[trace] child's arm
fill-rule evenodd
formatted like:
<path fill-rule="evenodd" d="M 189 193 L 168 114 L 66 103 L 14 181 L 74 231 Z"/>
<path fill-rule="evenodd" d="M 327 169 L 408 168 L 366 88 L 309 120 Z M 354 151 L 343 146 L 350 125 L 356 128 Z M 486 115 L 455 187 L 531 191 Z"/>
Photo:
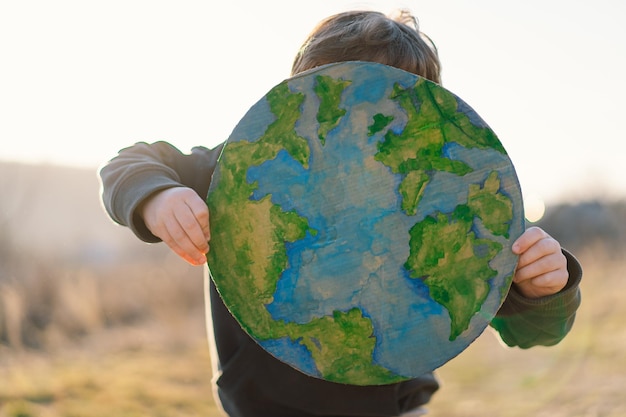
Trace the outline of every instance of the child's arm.
<path fill-rule="evenodd" d="M 142 240 L 149 242 L 165 240 L 174 251 L 190 263 L 196 264 L 205 262 L 204 254 L 208 249 L 208 210 L 204 201 L 210 184 L 210 180 L 221 150 L 221 145 L 211 150 L 201 147 L 194 148 L 190 154 L 185 154 L 166 142 L 145 143 L 141 142 L 120 151 L 118 155 L 102 167 L 100 171 L 103 204 L 113 220 L 122 225 L 127 226 Z"/>
<path fill-rule="evenodd" d="M 582 269 L 575 257 L 560 247 L 559 243 L 540 228 L 533 227 L 528 229 L 513 245 L 513 251 L 519 255 L 519 260 L 513 283 L 504 303 L 491 323 L 507 345 L 527 348 L 538 345 L 553 345 L 561 341 L 572 328 L 581 299 L 579 285 L 582 278 Z"/>

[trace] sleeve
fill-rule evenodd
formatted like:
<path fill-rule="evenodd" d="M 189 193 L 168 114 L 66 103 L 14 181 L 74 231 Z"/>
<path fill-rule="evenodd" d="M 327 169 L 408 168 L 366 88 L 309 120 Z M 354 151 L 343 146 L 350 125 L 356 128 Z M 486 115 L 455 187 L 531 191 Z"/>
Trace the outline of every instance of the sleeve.
<path fill-rule="evenodd" d="M 149 242 L 156 242 L 160 240 L 150 232 L 136 210 L 144 200 L 155 192 L 169 188 L 184 186 L 194 189 L 202 199 L 206 197 L 213 172 L 222 148 L 222 144 L 211 150 L 203 147 L 194 147 L 190 154 L 185 154 L 167 142 L 156 142 L 151 144 L 140 142 L 128 148 L 122 149 L 117 156 L 105 164 L 100 170 L 101 190 L 104 207 L 114 221 L 130 228 L 142 240 Z"/>
<path fill-rule="evenodd" d="M 521 348 L 528 348 L 538 345 L 550 346 L 559 343 L 567 334 L 573 325 L 576 313 L 581 301 L 581 297 L 579 285 L 582 278 L 582 268 L 577 259 L 567 251 L 562 250 L 567 259 L 567 267 L 569 274 L 568 285 L 558 293 L 547 297 L 535 299 L 526 298 L 522 295 L 512 286 L 505 301 L 490 325 L 498 331 L 503 341 L 509 346 L 517 346 Z"/>

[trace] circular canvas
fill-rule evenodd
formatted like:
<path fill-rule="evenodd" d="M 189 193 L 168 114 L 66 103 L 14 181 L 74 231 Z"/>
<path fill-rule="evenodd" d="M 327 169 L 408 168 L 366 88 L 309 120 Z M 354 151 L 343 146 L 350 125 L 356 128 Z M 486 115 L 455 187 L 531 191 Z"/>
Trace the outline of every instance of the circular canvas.
<path fill-rule="evenodd" d="M 500 307 L 508 291 L 517 262 L 510 245 L 525 229 L 521 194 L 514 168 L 497 136 L 465 102 L 442 87 L 410 73 L 378 63 L 348 62 L 320 67 L 281 82 L 256 103 L 240 121 L 225 144 L 213 176 L 207 199 L 211 221 L 211 249 L 207 257 L 211 276 L 226 306 L 244 329 L 259 344 L 278 359 L 311 376 L 335 382 L 357 385 L 382 385 L 409 379 L 433 370 L 461 352 L 481 334 Z"/>

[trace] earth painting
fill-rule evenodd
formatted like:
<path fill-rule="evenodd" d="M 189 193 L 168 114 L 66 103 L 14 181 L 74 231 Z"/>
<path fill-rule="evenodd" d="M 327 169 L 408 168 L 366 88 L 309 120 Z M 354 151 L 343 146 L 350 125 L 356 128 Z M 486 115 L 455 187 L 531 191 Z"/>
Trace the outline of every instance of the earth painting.
<path fill-rule="evenodd" d="M 378 385 L 398 382 L 434 370 L 464 350 L 486 328 L 506 296 L 517 261 L 509 246 L 525 230 L 521 194 L 514 168 L 497 136 L 465 102 L 439 85 L 401 70 L 375 63 L 349 62 L 320 67 L 279 83 L 250 109 L 228 138 L 215 171 L 207 199 L 211 217 L 211 250 L 207 256 L 211 276 L 227 307 L 249 335 L 274 356 L 306 374 L 331 381 L 359 385 Z"/>

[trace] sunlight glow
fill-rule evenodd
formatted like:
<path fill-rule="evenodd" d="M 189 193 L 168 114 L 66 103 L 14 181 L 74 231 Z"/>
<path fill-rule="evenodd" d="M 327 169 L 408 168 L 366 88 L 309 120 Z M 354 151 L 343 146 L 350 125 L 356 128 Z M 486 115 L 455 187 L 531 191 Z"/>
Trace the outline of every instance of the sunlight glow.
<path fill-rule="evenodd" d="M 532 223 L 538 222 L 542 218 L 545 213 L 545 209 L 546 209 L 544 201 L 538 194 L 531 194 L 524 197 L 524 202 L 525 216 L 526 220 Z"/>

